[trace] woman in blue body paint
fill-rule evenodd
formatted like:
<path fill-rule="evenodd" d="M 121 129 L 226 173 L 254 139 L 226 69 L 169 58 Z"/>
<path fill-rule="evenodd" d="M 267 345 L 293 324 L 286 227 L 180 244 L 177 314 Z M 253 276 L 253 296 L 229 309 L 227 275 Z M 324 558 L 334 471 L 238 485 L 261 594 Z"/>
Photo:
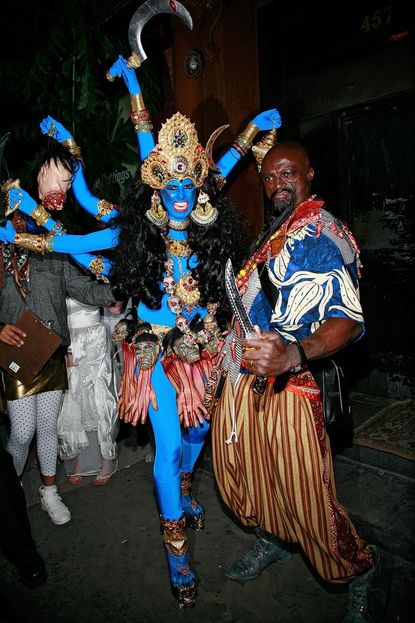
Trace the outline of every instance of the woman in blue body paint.
<path fill-rule="evenodd" d="M 115 245 L 113 281 L 136 299 L 138 320 L 128 337 L 124 333 L 123 348 L 125 365 L 120 402 L 120 416 L 134 424 L 149 416 L 154 432 L 156 451 L 154 466 L 154 481 L 172 590 L 182 608 L 194 605 L 196 597 L 196 576 L 190 564 L 187 546 L 186 525 L 199 529 L 203 526 L 204 510 L 191 494 L 191 482 L 195 463 L 200 454 L 209 426 L 204 390 L 210 371 L 217 361 L 221 335 L 227 321 L 223 277 L 226 258 L 231 257 L 235 266 L 240 263 L 244 250 L 241 220 L 223 192 L 223 184 L 235 165 L 250 148 L 257 132 L 281 126 L 280 117 L 275 109 L 258 114 L 215 165 L 212 161 L 209 148 L 204 149 L 199 143 L 194 125 L 178 112 L 162 126 L 156 145 L 150 120 L 135 72 L 120 56 L 109 72 L 110 77 L 123 77 L 131 97 L 133 122 L 138 142 L 141 167 L 133 189 L 123 204 L 119 215 L 110 208 L 102 218 L 112 228 L 81 237 L 63 235 L 52 241 L 53 251 L 88 252 Z M 71 185 L 78 202 L 96 217 L 100 202 L 89 191 L 80 165 Z M 74 149 L 73 137 L 59 124 L 49 117 L 43 122 L 42 129 Z"/>

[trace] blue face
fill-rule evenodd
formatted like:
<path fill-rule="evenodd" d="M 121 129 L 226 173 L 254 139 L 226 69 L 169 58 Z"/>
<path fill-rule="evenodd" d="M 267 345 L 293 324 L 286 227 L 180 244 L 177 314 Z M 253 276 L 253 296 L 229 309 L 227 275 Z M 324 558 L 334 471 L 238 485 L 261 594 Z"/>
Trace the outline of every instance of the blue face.
<path fill-rule="evenodd" d="M 188 177 L 181 181 L 173 179 L 168 183 L 164 189 L 159 192 L 164 206 L 168 213 L 171 220 L 182 221 L 188 217 L 194 206 L 196 201 L 196 194 L 197 190 L 194 184 Z"/>

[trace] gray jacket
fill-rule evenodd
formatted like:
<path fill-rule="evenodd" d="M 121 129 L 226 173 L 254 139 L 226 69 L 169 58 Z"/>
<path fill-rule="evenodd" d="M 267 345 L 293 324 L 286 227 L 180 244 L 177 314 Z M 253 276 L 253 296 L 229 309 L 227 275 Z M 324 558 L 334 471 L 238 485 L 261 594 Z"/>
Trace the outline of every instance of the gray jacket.
<path fill-rule="evenodd" d="M 4 277 L 5 285 L 0 294 L 0 324 L 15 324 L 25 309 L 30 310 L 44 322 L 51 322 L 51 327 L 62 339 L 64 347 L 70 344 L 70 339 L 67 321 L 66 295 L 86 304 L 106 307 L 112 304 L 114 300 L 111 285 L 100 283 L 91 277 L 84 275 L 70 262 L 65 254 L 51 253 L 45 256 L 30 254 L 29 279 L 25 287 L 27 298 L 25 302 L 18 291 L 12 274 L 4 270 Z"/>

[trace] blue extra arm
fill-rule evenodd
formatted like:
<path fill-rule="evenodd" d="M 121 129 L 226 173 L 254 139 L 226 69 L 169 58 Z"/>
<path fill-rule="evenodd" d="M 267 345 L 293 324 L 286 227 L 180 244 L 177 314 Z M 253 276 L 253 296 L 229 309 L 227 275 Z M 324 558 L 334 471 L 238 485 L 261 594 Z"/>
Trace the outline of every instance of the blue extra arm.
<path fill-rule="evenodd" d="M 236 165 L 249 150 L 252 146 L 253 140 L 258 132 L 281 127 L 281 118 L 277 109 L 270 109 L 259 114 L 251 121 L 241 134 L 237 137 L 232 145 L 219 160 L 216 164 L 220 171 L 219 175 L 225 178 L 227 178 Z"/>
<path fill-rule="evenodd" d="M 109 275 L 112 268 L 112 262 L 106 257 L 89 253 L 85 253 L 81 254 L 69 254 L 75 262 L 84 268 L 92 273 L 97 276 L 103 276 L 107 277 Z"/>
<path fill-rule="evenodd" d="M 47 134 L 65 146 L 74 155 L 77 160 L 76 170 L 72 179 L 72 188 L 76 199 L 83 209 L 84 209 L 98 220 L 107 223 L 116 216 L 118 212 L 115 206 L 104 199 L 100 199 L 93 194 L 89 189 L 84 174 L 83 163 L 79 148 L 70 132 L 59 122 L 49 116 L 42 120 L 40 124 L 40 128 L 43 134 Z"/>
<path fill-rule="evenodd" d="M 83 235 L 76 235 L 66 234 L 53 236 L 49 244 L 51 248 L 49 250 L 61 253 L 77 254 L 114 248 L 118 244 L 119 228 L 109 228 Z"/>
<path fill-rule="evenodd" d="M 142 163 L 155 146 L 155 140 L 152 131 L 152 127 L 150 115 L 145 107 L 140 85 L 137 78 L 135 70 L 127 66 L 127 61 L 120 55 L 118 59 L 107 72 L 107 77 L 111 82 L 117 77 L 122 77 L 130 95 L 131 104 L 132 110 L 131 115 L 131 119 L 134 125 L 138 143 L 140 159 Z"/>
<path fill-rule="evenodd" d="M 58 235 L 51 237 L 52 247 L 47 249 L 50 251 L 67 252 L 80 265 L 94 274 L 107 276 L 110 272 L 112 265 L 111 261 L 107 258 L 89 253 L 82 253 L 80 247 L 80 243 L 84 236 L 68 236 L 64 234 Z M 24 241 L 20 240 L 23 235 L 17 235 L 10 220 L 8 220 L 5 227 L 0 227 L 0 242 L 7 243 L 13 243 L 24 248 L 28 248 L 34 251 L 42 249 L 42 245 L 31 244 L 27 245 L 28 240 L 34 241 L 36 239 L 40 240 L 43 237 L 39 235 L 30 235 L 24 234 Z M 96 246 L 96 240 L 94 245 L 90 239 L 89 241 L 84 241 L 84 247 Z M 77 254 L 72 252 L 74 246 L 77 246 Z M 73 241 L 69 245 L 66 239 L 67 237 Z M 107 232 L 109 230 L 101 230 L 99 234 Z M 60 248 L 55 248 L 56 241 L 62 241 L 56 245 Z M 111 236 L 114 236 L 114 230 L 111 230 Z M 98 242 L 102 245 L 102 239 Z M 91 236 L 91 234 L 85 236 Z"/>

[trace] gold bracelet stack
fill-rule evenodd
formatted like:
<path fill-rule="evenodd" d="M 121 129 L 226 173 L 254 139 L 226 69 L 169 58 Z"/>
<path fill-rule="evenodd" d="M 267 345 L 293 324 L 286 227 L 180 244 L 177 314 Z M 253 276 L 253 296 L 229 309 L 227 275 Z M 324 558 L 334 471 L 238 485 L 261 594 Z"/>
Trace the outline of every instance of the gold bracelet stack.
<path fill-rule="evenodd" d="M 148 111 L 145 107 L 144 101 L 141 93 L 130 95 L 131 107 L 132 111 L 130 115 L 131 120 L 134 126 L 136 132 L 150 132 L 153 128 L 151 121 L 151 117 Z"/>
<path fill-rule="evenodd" d="M 76 144 L 75 139 L 71 138 L 62 142 L 62 145 L 68 149 L 75 159 L 79 161 L 83 164 L 84 164 L 82 155 L 80 147 Z"/>
<path fill-rule="evenodd" d="M 40 204 L 36 206 L 36 208 L 30 213 L 30 217 L 35 221 L 37 225 L 41 226 L 45 226 L 44 225 L 50 217 L 50 215 L 47 210 L 46 210 L 42 204 Z"/>
<path fill-rule="evenodd" d="M 238 137 L 234 140 L 233 146 L 241 155 L 245 155 L 253 145 L 253 141 L 256 135 L 259 131 L 259 128 L 254 124 L 250 123 Z"/>
<path fill-rule="evenodd" d="M 115 208 L 113 204 L 104 199 L 99 200 L 97 206 L 98 211 L 97 215 L 94 217 L 98 220 L 100 220 L 105 216 L 111 213 L 114 209 Z"/>
<path fill-rule="evenodd" d="M 39 253 L 44 255 L 46 250 L 46 238 L 42 235 L 22 233 L 19 233 L 15 235 L 14 244 L 22 248 Z"/>

